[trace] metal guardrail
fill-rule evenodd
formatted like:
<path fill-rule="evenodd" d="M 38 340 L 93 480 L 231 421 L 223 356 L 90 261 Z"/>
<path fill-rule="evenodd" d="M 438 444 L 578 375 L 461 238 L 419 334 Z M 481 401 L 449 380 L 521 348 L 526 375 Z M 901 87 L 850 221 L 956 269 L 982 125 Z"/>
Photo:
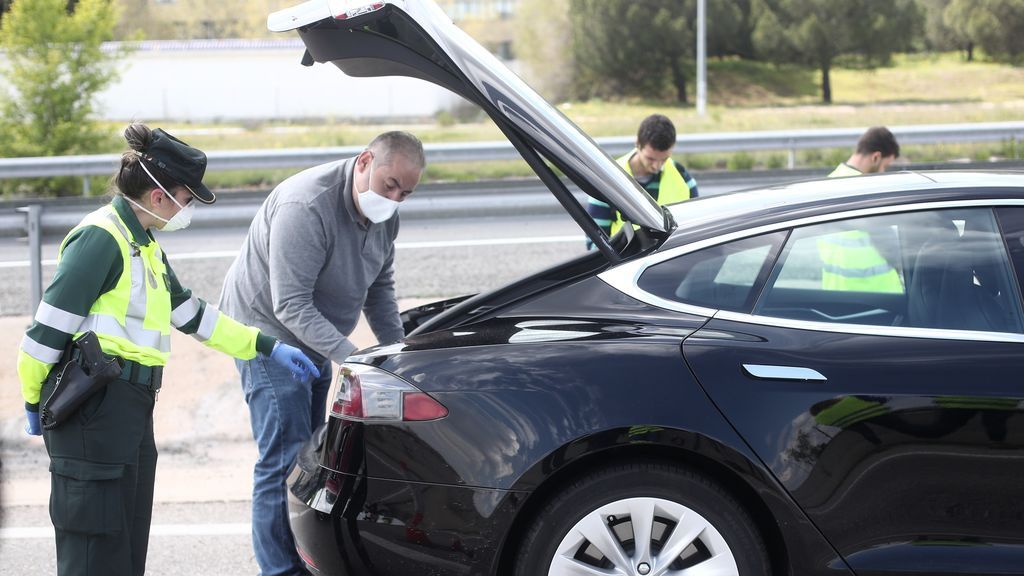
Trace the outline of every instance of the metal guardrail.
<path fill-rule="evenodd" d="M 785 150 L 789 152 L 789 169 L 795 167 L 795 152 L 800 149 L 852 147 L 865 128 L 845 128 L 841 129 L 793 130 L 692 134 L 680 135 L 677 139 L 676 153 L 701 153 L 767 150 Z M 210 171 L 249 169 L 307 167 L 357 154 L 363 148 L 358 146 L 225 151 L 213 151 L 208 154 Z M 1024 122 L 996 122 L 990 123 L 901 126 L 890 127 L 900 144 L 928 144 L 1015 140 L 1024 140 Z M 112 174 L 119 164 L 120 154 L 50 157 L 0 158 L 0 179 L 66 176 L 91 176 Z M 428 163 L 471 162 L 521 159 L 518 153 L 508 141 L 428 144 L 424 146 Z M 634 137 L 611 137 L 594 139 L 612 157 L 622 154 L 633 148 Z"/>
<path fill-rule="evenodd" d="M 532 178 L 449 183 L 428 183 L 417 187 L 417 192 L 402 204 L 403 219 L 426 219 L 468 217 L 508 213 L 533 215 L 559 213 L 563 208 L 536 177 Z M 0 200 L 0 237 L 26 236 L 26 216 L 22 207 L 32 205 L 40 207 L 39 230 L 44 236 L 63 235 L 88 213 L 108 201 L 106 196 Z M 200 207 L 193 217 L 191 228 L 247 226 L 270 191 L 267 187 L 261 190 L 218 190 L 218 201 L 213 205 Z M 828 173 L 828 168 L 791 170 L 723 171 L 692 171 L 701 186 L 702 195 L 712 190 L 732 190 L 822 176 Z M 571 182 L 564 180 L 568 188 L 583 203 L 587 197 Z M 927 169 L 934 168 L 930 164 L 898 167 Z M 991 164 L 973 166 L 991 168 Z"/>

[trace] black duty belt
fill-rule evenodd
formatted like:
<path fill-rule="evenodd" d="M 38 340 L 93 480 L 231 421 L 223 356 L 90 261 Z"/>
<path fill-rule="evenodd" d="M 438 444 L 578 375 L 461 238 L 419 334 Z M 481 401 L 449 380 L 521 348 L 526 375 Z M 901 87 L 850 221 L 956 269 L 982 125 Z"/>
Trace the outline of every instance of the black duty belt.
<path fill-rule="evenodd" d="M 146 387 L 150 391 L 156 392 L 160 390 L 162 383 L 162 378 L 163 366 L 147 366 L 131 360 L 121 359 L 122 365 L 122 371 L 121 378 L 126 381 Z"/>

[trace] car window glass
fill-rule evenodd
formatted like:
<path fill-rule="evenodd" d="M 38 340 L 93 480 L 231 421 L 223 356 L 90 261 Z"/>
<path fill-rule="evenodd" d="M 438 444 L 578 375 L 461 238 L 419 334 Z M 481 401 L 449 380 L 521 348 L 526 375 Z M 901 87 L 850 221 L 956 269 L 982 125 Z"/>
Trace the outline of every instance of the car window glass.
<path fill-rule="evenodd" d="M 899 293 L 904 291 L 903 263 L 893 255 L 897 247 L 897 228 L 884 220 L 868 221 L 863 219 L 797 229 L 786 250 L 786 259 L 773 283 L 780 288 L 824 289 L 842 291 L 879 291 Z"/>
<path fill-rule="evenodd" d="M 1022 332 L 1021 307 L 1006 251 L 990 209 L 959 209 L 905 213 L 831 222 L 794 229 L 754 313 L 768 316 L 825 322 L 947 329 L 1011 332 Z"/>
<path fill-rule="evenodd" d="M 705 307 L 735 311 L 749 311 L 757 292 L 756 288 L 762 284 L 785 237 L 785 232 L 778 232 L 714 246 L 685 255 L 651 266 L 641 276 L 637 284 L 641 289 L 665 299 Z"/>

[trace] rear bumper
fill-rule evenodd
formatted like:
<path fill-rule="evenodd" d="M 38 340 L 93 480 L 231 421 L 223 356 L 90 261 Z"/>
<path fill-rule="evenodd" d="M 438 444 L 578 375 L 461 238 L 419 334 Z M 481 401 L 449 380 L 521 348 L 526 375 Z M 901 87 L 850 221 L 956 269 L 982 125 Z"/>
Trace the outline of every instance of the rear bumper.
<path fill-rule="evenodd" d="M 288 480 L 291 524 L 297 549 L 313 574 L 341 576 L 430 574 L 440 576 L 490 575 L 495 573 L 503 543 L 498 536 L 506 533 L 527 494 L 519 492 L 379 479 L 331 471 L 318 465 L 312 469 L 298 465 Z"/>

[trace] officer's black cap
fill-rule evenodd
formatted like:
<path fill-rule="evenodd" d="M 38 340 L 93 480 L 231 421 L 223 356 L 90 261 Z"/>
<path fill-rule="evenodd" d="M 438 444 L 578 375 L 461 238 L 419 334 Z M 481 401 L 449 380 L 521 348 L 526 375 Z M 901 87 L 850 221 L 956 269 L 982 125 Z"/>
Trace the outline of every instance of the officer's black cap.
<path fill-rule="evenodd" d="M 152 131 L 152 138 L 148 147 L 141 153 L 141 157 L 151 165 L 156 167 L 165 174 L 188 189 L 197 200 L 206 204 L 213 204 L 217 198 L 202 182 L 207 165 L 207 156 L 201 151 L 172 136 L 161 129 L 157 128 Z"/>

